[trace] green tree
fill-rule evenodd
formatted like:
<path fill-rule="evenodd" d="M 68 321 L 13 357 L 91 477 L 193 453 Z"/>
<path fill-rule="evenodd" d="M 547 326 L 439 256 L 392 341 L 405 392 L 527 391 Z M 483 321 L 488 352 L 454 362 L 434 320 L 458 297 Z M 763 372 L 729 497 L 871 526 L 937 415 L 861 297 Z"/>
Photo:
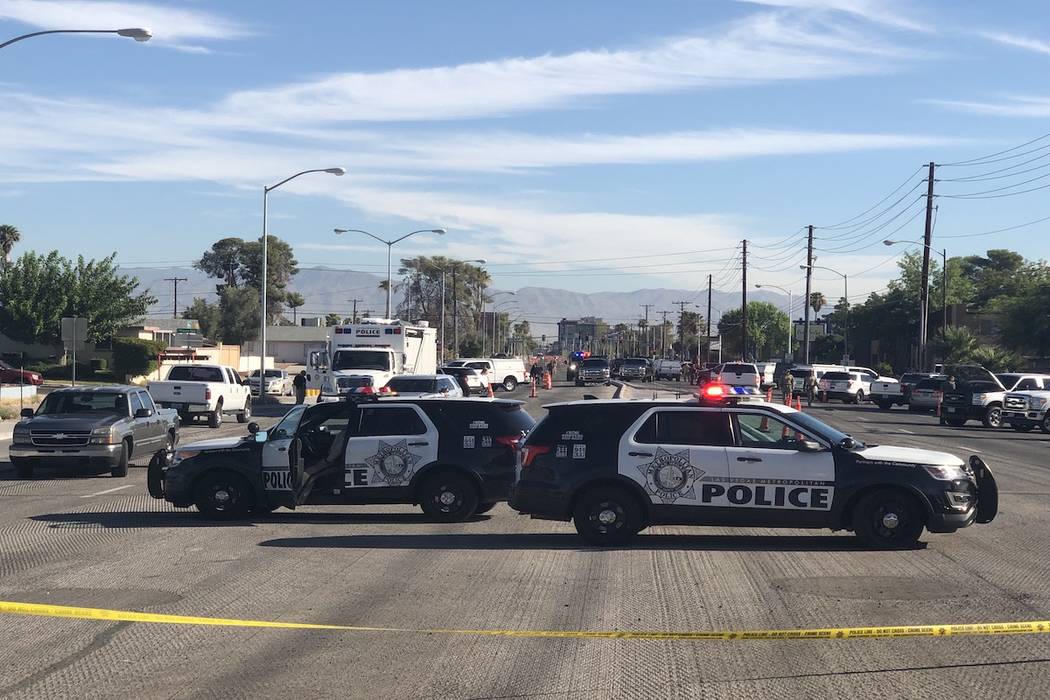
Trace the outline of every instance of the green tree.
<path fill-rule="evenodd" d="M 244 272 L 244 255 L 245 241 L 237 237 L 227 237 L 219 240 L 212 245 L 193 266 L 197 269 L 215 278 L 221 279 L 226 286 L 234 287 L 239 286 L 242 281 Z"/>
<path fill-rule="evenodd" d="M 978 339 L 968 327 L 950 327 L 943 333 L 939 334 L 933 344 L 933 348 L 936 354 L 945 364 L 958 364 L 971 362 L 980 345 Z"/>
<path fill-rule="evenodd" d="M 201 333 L 204 337 L 218 342 L 222 340 L 220 329 L 220 314 L 218 304 L 210 303 L 201 297 L 195 297 L 192 303 L 183 313 L 183 318 L 197 320 Z"/>
<path fill-rule="evenodd" d="M 53 251 L 45 256 L 29 252 L 8 266 L 4 275 L 0 277 L 0 332 L 17 341 L 56 344 L 61 340 L 61 317 L 77 316 L 87 318 L 89 340 L 96 343 L 110 339 L 117 329 L 143 317 L 156 299 L 147 292 L 137 293 L 138 278 L 119 274 L 114 263 L 115 254 L 102 259 L 86 261 L 82 256 L 73 262 Z"/>
<path fill-rule="evenodd" d="M 297 325 L 297 309 L 305 305 L 305 299 L 302 294 L 295 292 L 288 292 L 285 299 L 285 303 L 292 311 L 293 316 L 292 325 Z"/>
<path fill-rule="evenodd" d="M 145 375 L 156 369 L 158 355 L 166 349 L 166 342 L 126 337 L 113 338 L 113 374 L 119 381 L 124 382 L 129 377 L 135 377 Z"/>
<path fill-rule="evenodd" d="M 822 308 L 827 305 L 827 297 L 821 292 L 817 291 L 810 294 L 809 302 L 815 313 L 819 314 Z"/>
<path fill-rule="evenodd" d="M 1007 347 L 1036 355 L 1041 360 L 1050 357 L 1050 314 L 1045 310 L 1050 309 L 1050 281 L 1040 281 L 1030 286 L 1014 296 L 999 298 L 995 306 L 1000 315 L 1000 323 L 1003 342 Z"/>
<path fill-rule="evenodd" d="M 257 295 L 261 289 L 262 257 L 262 240 L 246 241 L 239 238 L 231 237 L 218 240 L 193 266 L 222 281 L 218 288 L 242 286 L 255 289 Z M 272 324 L 282 314 L 287 295 L 287 286 L 298 271 L 298 265 L 291 246 L 276 236 L 268 235 L 267 240 L 267 323 Z"/>
<path fill-rule="evenodd" d="M 218 308 L 219 313 L 218 322 L 220 331 L 221 341 L 229 344 L 240 345 L 247 341 L 258 337 L 260 315 L 260 299 L 257 291 L 247 287 L 226 287 L 220 290 Z"/>
<path fill-rule="evenodd" d="M 19 230 L 14 225 L 4 224 L 0 226 L 0 268 L 6 269 L 10 261 L 10 254 L 15 244 L 19 242 L 21 238 Z"/>
<path fill-rule="evenodd" d="M 412 319 L 427 320 L 435 327 L 440 323 L 442 291 L 442 272 L 444 269 L 445 304 L 446 322 L 451 328 L 453 308 L 458 307 L 461 338 L 464 332 L 477 332 L 482 305 L 493 300 L 483 292 L 491 285 L 491 276 L 481 267 L 442 256 L 417 256 L 401 259 L 398 271 L 401 280 L 400 284 L 395 283 L 395 291 L 402 292 L 403 298 L 397 309 L 400 316 L 407 316 L 411 310 Z M 380 283 L 380 288 L 385 290 L 385 280 Z"/>
<path fill-rule="evenodd" d="M 326 315 L 325 321 L 325 325 L 328 327 L 339 326 L 342 322 L 342 317 L 337 313 L 330 313 Z"/>
<path fill-rule="evenodd" d="M 734 309 L 723 314 L 718 323 L 718 328 L 722 338 L 723 357 L 773 357 L 782 355 L 786 349 L 788 330 L 790 321 L 787 315 L 772 304 L 765 302 L 749 302 L 747 307 L 748 311 L 748 326 L 749 346 L 746 350 L 740 347 L 742 318 L 740 309 Z"/>
<path fill-rule="evenodd" d="M 1023 367 L 1023 359 L 1018 353 L 998 347 L 983 346 L 978 348 L 971 357 L 971 361 L 984 367 L 994 373 L 1017 371 Z"/>

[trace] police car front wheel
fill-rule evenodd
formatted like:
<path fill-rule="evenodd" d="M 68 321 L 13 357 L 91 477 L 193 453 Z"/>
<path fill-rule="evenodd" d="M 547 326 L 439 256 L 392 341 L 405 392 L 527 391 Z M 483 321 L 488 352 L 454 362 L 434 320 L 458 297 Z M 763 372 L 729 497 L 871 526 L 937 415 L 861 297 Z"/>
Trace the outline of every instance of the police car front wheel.
<path fill-rule="evenodd" d="M 254 497 L 250 486 L 244 478 L 233 472 L 219 470 L 207 474 L 201 478 L 194 490 L 194 503 L 199 511 L 207 517 L 220 518 L 234 518 L 245 517 L 253 509 Z"/>
<path fill-rule="evenodd" d="M 874 549 L 894 549 L 909 548 L 915 546 L 921 536 L 924 525 L 922 512 L 914 497 L 894 489 L 881 489 L 868 494 L 861 498 L 854 510 L 853 517 L 853 528 L 856 535 L 864 545 Z"/>
<path fill-rule="evenodd" d="M 635 496 L 623 488 L 615 486 L 600 486 L 584 492 L 577 500 L 573 514 L 573 521 L 579 535 L 590 544 L 598 546 L 616 545 L 625 542 L 638 533 L 644 526 L 642 510 Z"/>
<path fill-rule="evenodd" d="M 430 517 L 441 522 L 460 522 L 472 517 L 478 510 L 479 496 L 478 487 L 465 476 L 452 471 L 443 471 L 426 478 L 421 485 L 418 498 L 421 508 Z"/>

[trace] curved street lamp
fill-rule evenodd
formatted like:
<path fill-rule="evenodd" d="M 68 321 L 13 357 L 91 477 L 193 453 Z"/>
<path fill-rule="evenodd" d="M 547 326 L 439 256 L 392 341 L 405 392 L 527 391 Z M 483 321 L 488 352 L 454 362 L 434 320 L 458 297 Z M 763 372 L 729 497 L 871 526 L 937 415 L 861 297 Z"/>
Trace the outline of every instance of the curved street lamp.
<path fill-rule="evenodd" d="M 388 246 L 387 274 L 386 295 L 386 318 L 391 318 L 391 294 L 392 290 L 391 277 L 391 254 L 393 245 L 405 239 L 417 234 L 424 233 L 434 233 L 440 235 L 446 235 L 446 230 L 442 228 L 432 229 L 421 229 L 410 232 L 398 238 L 391 240 L 386 240 L 367 231 L 359 229 L 345 229 L 335 228 L 333 233 L 340 235 L 344 233 L 357 232 L 368 236 Z"/>
<path fill-rule="evenodd" d="M 844 360 L 848 361 L 849 356 L 848 347 L 849 304 L 848 293 L 848 282 L 847 275 L 831 268 L 813 265 L 799 265 L 800 269 L 804 270 L 817 269 L 828 271 L 838 275 L 843 278 L 844 286 L 845 320 L 843 329 L 844 331 Z M 808 298 L 805 303 L 808 303 Z"/>
<path fill-rule="evenodd" d="M 0 50 L 12 44 L 26 39 L 44 35 L 65 33 L 111 34 L 116 34 L 122 37 L 131 38 L 138 42 L 147 42 L 152 38 L 152 34 L 150 30 L 145 28 L 124 28 L 126 29 L 106 30 L 88 30 L 78 29 L 56 30 L 48 30 L 30 33 L 24 35 L 18 36 L 0 44 Z"/>
<path fill-rule="evenodd" d="M 301 171 L 282 180 L 273 185 L 264 187 L 263 197 L 262 228 L 261 298 L 260 317 L 260 387 L 265 374 L 267 311 L 268 238 L 268 196 L 269 192 L 302 175 L 313 173 L 325 173 L 340 176 L 345 175 L 346 171 L 343 167 L 331 167 L 333 168 L 311 169 Z M 262 396 L 262 389 L 260 388 L 260 396 Z"/>

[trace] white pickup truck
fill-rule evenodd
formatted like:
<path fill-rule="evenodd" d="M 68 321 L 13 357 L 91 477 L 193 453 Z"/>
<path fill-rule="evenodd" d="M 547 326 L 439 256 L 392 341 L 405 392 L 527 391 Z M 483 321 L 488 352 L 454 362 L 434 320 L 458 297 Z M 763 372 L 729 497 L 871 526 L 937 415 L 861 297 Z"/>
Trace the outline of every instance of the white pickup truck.
<path fill-rule="evenodd" d="M 176 409 L 184 425 L 199 416 L 206 416 L 209 427 L 216 428 L 220 426 L 224 415 L 235 414 L 239 423 L 246 423 L 251 416 L 251 388 L 242 383 L 236 371 L 231 367 L 209 364 L 182 364 L 171 366 L 165 381 L 150 382 L 148 388 L 154 402 L 163 407 Z"/>

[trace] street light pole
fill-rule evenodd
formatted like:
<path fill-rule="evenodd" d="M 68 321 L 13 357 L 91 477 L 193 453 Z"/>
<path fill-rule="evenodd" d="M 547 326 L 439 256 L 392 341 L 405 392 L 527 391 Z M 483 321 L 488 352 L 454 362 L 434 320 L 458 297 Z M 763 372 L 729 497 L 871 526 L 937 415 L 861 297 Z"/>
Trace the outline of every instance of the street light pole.
<path fill-rule="evenodd" d="M 785 360 L 792 356 L 792 335 L 793 322 L 791 318 L 792 300 L 792 293 L 790 289 L 786 289 L 775 285 L 764 284 L 755 284 L 756 288 L 761 288 L 766 287 L 779 290 L 788 294 L 789 301 L 788 310 L 789 321 L 788 332 L 788 339 L 787 352 L 785 356 Z"/>
<path fill-rule="evenodd" d="M 262 394 L 263 379 L 265 375 L 266 336 L 267 318 L 267 286 L 268 264 L 268 196 L 269 192 L 300 176 L 311 173 L 326 173 L 338 176 L 344 175 L 346 171 L 341 167 L 319 169 L 310 169 L 299 172 L 271 186 L 264 187 L 262 217 L 262 246 L 261 279 L 260 332 L 259 338 L 260 350 L 260 398 Z"/>
<path fill-rule="evenodd" d="M 847 275 L 831 268 L 813 265 L 800 265 L 800 269 L 805 270 L 821 269 L 838 275 L 844 279 L 844 292 L 845 318 L 843 330 L 844 340 L 844 360 L 848 361 L 849 357 L 848 346 L 849 306 L 848 287 L 848 280 Z"/>
<path fill-rule="evenodd" d="M 27 39 L 39 36 L 53 34 L 81 34 L 85 33 L 90 34 L 116 34 L 123 37 L 132 38 L 138 42 L 148 42 L 152 36 L 150 29 L 140 28 L 124 28 L 126 29 L 106 30 L 88 30 L 76 29 L 39 31 L 18 36 L 0 44 L 0 50 L 14 43 Z"/>
<path fill-rule="evenodd" d="M 435 233 L 439 235 L 445 235 L 446 231 L 442 228 L 434 229 L 421 229 L 410 232 L 398 238 L 391 240 L 386 240 L 367 231 L 359 229 L 341 229 L 337 228 L 333 231 L 338 235 L 350 232 L 355 232 L 364 234 L 388 246 L 387 265 L 386 296 L 386 318 L 391 318 L 392 271 L 392 247 L 397 243 L 419 233 Z"/>

